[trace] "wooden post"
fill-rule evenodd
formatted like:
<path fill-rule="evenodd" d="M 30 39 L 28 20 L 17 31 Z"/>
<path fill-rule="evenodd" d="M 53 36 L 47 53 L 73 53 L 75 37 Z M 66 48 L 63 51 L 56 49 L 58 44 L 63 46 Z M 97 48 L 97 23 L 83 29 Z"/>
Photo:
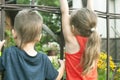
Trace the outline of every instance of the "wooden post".
<path fill-rule="evenodd" d="M 0 8 L 2 9 L 0 13 L 0 40 L 3 40 L 4 39 L 4 35 L 5 25 L 5 13 L 4 8 Z M 5 1 L 3 0 L 0 2 L 0 4 L 4 5 L 5 3 Z"/>
<path fill-rule="evenodd" d="M 0 40 L 3 40 L 4 38 L 5 26 L 5 12 L 3 7 L 1 8 L 0 17 Z M 2 72 L 0 73 L 1 77 L 1 80 L 3 80 L 4 74 L 4 72 Z M 5 0 L 1 0 L 0 4 L 1 3 L 4 7 L 5 3 Z"/>

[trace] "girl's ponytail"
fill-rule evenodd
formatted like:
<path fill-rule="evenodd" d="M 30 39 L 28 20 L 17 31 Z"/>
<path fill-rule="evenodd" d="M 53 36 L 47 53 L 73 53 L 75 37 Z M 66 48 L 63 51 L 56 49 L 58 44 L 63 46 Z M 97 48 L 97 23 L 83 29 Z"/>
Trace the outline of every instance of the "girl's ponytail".
<path fill-rule="evenodd" d="M 93 67 L 94 69 L 94 65 L 96 65 L 97 61 L 96 60 L 98 59 L 100 51 L 100 40 L 101 42 L 100 36 L 96 31 L 95 29 L 94 32 L 93 30 L 89 38 L 88 37 L 88 41 L 86 45 L 85 52 L 83 55 L 82 62 L 83 71 L 83 75 L 89 73 L 89 72 Z"/>
<path fill-rule="evenodd" d="M 96 65 L 96 61 L 98 58 L 100 50 L 100 37 L 98 33 L 97 33 L 95 29 L 97 26 L 96 27 L 97 23 L 97 15 L 92 11 L 88 9 L 84 8 L 80 10 L 79 10 L 72 14 L 70 20 L 71 26 L 74 25 L 75 29 L 75 31 L 78 33 L 75 35 L 79 35 L 85 37 L 89 38 L 88 39 L 88 42 L 87 40 L 85 51 L 81 60 L 81 64 L 83 68 L 83 74 L 87 74 L 94 66 L 95 63 Z"/>

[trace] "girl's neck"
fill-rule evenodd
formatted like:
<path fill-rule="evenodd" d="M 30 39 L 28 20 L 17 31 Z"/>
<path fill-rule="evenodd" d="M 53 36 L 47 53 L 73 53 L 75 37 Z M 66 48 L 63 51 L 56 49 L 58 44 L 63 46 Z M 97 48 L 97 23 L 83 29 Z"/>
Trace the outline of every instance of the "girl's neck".
<path fill-rule="evenodd" d="M 35 43 L 31 42 L 30 43 L 26 43 L 22 48 L 29 56 L 36 56 L 37 55 L 37 51 L 34 49 Z"/>

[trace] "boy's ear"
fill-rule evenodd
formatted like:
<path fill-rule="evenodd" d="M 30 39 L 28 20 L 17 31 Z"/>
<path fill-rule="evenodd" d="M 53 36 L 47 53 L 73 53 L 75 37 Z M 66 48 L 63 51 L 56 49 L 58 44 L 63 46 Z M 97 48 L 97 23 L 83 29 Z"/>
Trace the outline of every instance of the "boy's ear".
<path fill-rule="evenodd" d="M 38 42 L 41 40 L 42 34 L 40 34 L 36 39 L 37 43 Z"/>
<path fill-rule="evenodd" d="M 39 38 L 38 41 L 40 41 L 42 36 L 42 33 L 41 33 Z"/>
<path fill-rule="evenodd" d="M 17 37 L 17 34 L 15 30 L 13 28 L 12 30 L 12 34 L 14 39 L 18 38 Z"/>

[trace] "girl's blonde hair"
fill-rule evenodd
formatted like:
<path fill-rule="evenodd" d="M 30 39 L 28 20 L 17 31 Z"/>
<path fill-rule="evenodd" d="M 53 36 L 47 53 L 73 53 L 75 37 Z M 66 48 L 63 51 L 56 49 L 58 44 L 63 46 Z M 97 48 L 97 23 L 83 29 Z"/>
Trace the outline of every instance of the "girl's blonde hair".
<path fill-rule="evenodd" d="M 97 62 L 96 60 L 97 60 L 99 55 L 100 49 L 100 37 L 98 33 L 97 33 L 95 29 L 96 27 L 97 22 L 97 18 L 96 14 L 92 11 L 89 10 L 85 8 L 82 9 L 77 11 L 73 14 L 71 16 L 70 22 L 71 26 L 74 25 L 76 31 L 75 34 L 78 35 L 78 34 L 85 37 L 88 37 L 88 40 L 86 46 L 85 51 L 81 60 L 81 64 L 83 69 L 83 74 L 88 74 L 86 73 L 90 72 L 90 70 L 94 67 Z"/>
<path fill-rule="evenodd" d="M 43 21 L 41 16 L 37 11 L 29 9 L 25 9 L 21 11 L 18 11 L 20 12 L 16 15 L 14 25 L 14 28 L 17 33 L 17 42 L 18 40 L 17 46 L 21 48 L 23 45 L 29 42 L 35 41 L 36 39 L 36 38 L 40 37 L 41 32 L 42 28 Z"/>

